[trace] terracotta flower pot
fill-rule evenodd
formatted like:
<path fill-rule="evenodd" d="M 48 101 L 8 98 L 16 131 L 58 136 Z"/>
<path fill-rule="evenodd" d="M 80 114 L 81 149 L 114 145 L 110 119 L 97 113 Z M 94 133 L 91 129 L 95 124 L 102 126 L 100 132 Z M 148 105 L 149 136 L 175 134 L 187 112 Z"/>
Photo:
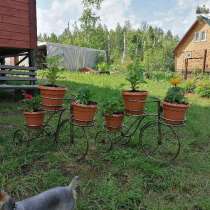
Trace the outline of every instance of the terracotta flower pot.
<path fill-rule="evenodd" d="M 43 126 L 44 122 L 44 112 L 42 111 L 38 112 L 24 112 L 24 115 L 27 126 L 33 128 L 41 128 Z"/>
<path fill-rule="evenodd" d="M 117 131 L 121 129 L 122 127 L 122 125 L 124 117 L 124 113 L 114 113 L 116 114 L 108 115 L 110 114 L 105 114 L 105 124 L 106 128 L 110 131 Z"/>
<path fill-rule="evenodd" d="M 166 122 L 173 125 L 177 125 L 183 123 L 185 120 L 186 113 L 189 107 L 189 105 L 183 104 L 177 104 L 169 103 L 164 101 L 163 104 L 163 116 Z"/>
<path fill-rule="evenodd" d="M 148 95 L 148 92 L 146 91 L 133 92 L 131 91 L 124 91 L 122 95 L 123 95 L 125 108 L 126 113 L 132 115 L 142 115 L 144 112 L 145 105 L 145 101 Z"/>
<path fill-rule="evenodd" d="M 66 90 L 66 88 L 60 87 L 53 87 L 43 86 L 39 86 L 40 93 L 42 97 L 42 105 L 44 110 L 48 110 L 50 111 L 54 110 L 54 111 L 62 109 L 63 104 L 64 102 L 64 98 Z"/>
<path fill-rule="evenodd" d="M 94 118 L 97 111 L 97 104 L 95 103 L 91 103 L 93 104 L 87 105 L 79 104 L 75 102 L 73 102 L 72 105 L 72 111 L 73 121 L 78 124 L 82 125 L 86 125 L 94 121 Z"/>

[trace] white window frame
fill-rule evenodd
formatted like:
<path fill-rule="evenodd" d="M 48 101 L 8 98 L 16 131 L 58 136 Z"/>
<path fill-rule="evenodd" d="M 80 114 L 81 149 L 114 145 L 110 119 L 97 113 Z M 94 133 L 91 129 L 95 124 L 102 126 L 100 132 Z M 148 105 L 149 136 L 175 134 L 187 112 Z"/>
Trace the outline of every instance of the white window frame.
<path fill-rule="evenodd" d="M 188 59 L 192 58 L 192 51 L 185 51 L 184 57 L 186 58 L 184 59 Z"/>
<path fill-rule="evenodd" d="M 200 42 L 200 32 L 195 32 L 194 35 L 194 42 Z"/>
<path fill-rule="evenodd" d="M 207 41 L 207 32 L 206 31 L 202 31 L 200 34 L 200 38 L 201 42 Z M 204 32 L 205 36 L 203 40 L 202 38 L 202 35 Z"/>
<path fill-rule="evenodd" d="M 196 32 L 194 33 L 194 37 L 193 41 L 196 42 L 203 42 L 207 41 L 207 31 L 198 31 L 200 32 Z M 205 34 L 205 38 L 203 40 L 202 38 L 203 32 Z"/>

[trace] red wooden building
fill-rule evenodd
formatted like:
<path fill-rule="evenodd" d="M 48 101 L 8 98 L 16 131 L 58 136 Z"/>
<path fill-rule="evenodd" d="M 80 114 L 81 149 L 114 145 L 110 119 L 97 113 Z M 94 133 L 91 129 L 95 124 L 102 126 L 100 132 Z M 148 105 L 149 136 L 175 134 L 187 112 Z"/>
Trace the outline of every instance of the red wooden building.
<path fill-rule="evenodd" d="M 36 0 L 0 0 L 0 88 L 13 89 L 21 89 L 32 88 L 32 85 L 35 85 L 36 81 L 35 52 L 36 47 L 37 49 L 37 31 L 36 8 Z M 9 65 L 5 65 L 5 61 L 9 59 L 15 61 Z M 11 85 L 18 82 L 25 83 L 21 86 L 19 85 Z M 28 67 L 23 65 L 23 62 L 27 60 Z"/>
<path fill-rule="evenodd" d="M 36 10 L 36 0 L 1 0 L 0 3 L 0 56 L 11 56 L 21 53 L 27 53 L 31 54 L 33 50 L 37 47 L 37 33 Z"/>

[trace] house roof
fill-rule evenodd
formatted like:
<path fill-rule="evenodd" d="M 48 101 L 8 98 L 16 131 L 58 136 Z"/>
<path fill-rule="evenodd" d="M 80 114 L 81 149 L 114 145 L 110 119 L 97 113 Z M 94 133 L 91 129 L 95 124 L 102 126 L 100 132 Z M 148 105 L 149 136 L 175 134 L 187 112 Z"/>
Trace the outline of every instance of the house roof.
<path fill-rule="evenodd" d="M 196 26 L 199 21 L 202 21 L 206 23 L 210 26 L 210 19 L 204 16 L 201 15 L 197 17 L 197 20 L 196 20 L 185 34 L 177 45 L 175 49 L 174 50 L 175 53 L 176 51 L 179 47 L 184 41 L 187 36 L 188 36 L 192 29 Z"/>

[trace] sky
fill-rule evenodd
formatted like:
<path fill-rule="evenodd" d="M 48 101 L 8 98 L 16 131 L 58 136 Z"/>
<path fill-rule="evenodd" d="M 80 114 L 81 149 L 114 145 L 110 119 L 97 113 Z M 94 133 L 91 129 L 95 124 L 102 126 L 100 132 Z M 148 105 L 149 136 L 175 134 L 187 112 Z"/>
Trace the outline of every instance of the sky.
<path fill-rule="evenodd" d="M 98 14 L 101 18 L 101 22 L 106 25 L 110 28 L 114 28 L 117 23 L 123 24 L 127 20 L 129 20 L 135 28 L 139 27 L 143 21 L 149 24 L 160 27 L 166 31 L 171 30 L 174 35 L 183 36 L 186 31 L 192 24 L 196 18 L 195 10 L 198 5 L 206 4 L 210 8 L 210 0 L 104 0 L 102 7 Z M 57 34 L 61 34 L 68 23 L 72 24 L 78 20 L 82 13 L 83 8 L 81 4 L 81 0 L 37 0 L 37 13 L 38 29 L 38 33 L 46 33 L 48 34 L 53 32 Z"/>

